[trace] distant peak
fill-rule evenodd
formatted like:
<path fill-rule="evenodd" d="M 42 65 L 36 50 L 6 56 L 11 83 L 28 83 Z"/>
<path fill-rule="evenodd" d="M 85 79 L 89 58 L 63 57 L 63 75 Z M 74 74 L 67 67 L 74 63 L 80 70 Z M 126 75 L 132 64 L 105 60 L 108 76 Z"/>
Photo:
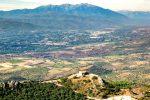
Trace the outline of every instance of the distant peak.
<path fill-rule="evenodd" d="M 78 4 L 76 5 L 83 6 L 96 6 L 88 3 L 80 3 L 82 4 Z"/>
<path fill-rule="evenodd" d="M 69 7 L 78 7 L 82 6 L 91 7 L 95 7 L 96 5 L 89 4 L 87 3 L 75 4 L 70 4 L 66 3 L 68 4 L 55 5 L 50 4 L 45 6 L 40 6 L 43 7 L 47 7 L 56 6 Z"/>
<path fill-rule="evenodd" d="M 93 5 L 88 3 L 82 3 L 78 5 L 88 6 L 91 7 L 91 6 L 95 6 L 97 5 Z"/>

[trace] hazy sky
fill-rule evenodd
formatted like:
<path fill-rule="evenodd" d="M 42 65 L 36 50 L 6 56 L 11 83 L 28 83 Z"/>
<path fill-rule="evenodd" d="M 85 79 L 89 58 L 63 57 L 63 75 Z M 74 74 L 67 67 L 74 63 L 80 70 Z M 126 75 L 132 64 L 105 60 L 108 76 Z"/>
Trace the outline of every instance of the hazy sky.
<path fill-rule="evenodd" d="M 16 9 L 29 8 L 33 8 L 43 5 L 53 4 L 57 5 L 67 3 L 73 4 L 86 3 L 97 5 L 102 7 L 107 8 L 114 10 L 123 10 L 142 11 L 140 10 L 145 11 L 150 11 L 150 0 L 0 0 L 0 10 L 9 10 Z"/>

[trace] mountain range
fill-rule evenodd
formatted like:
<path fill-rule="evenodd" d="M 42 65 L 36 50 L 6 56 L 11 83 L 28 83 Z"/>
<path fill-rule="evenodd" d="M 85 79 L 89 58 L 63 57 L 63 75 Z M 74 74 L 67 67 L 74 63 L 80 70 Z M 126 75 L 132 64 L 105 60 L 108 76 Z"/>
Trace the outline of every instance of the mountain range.
<path fill-rule="evenodd" d="M 67 4 L 63 4 L 61 5 L 53 5 L 41 6 L 34 9 L 22 9 L 7 11 L 0 11 L 0 16 L 6 20 L 11 20 L 22 23 L 27 23 L 38 26 L 53 29 L 96 29 L 106 27 L 113 27 L 125 24 L 129 19 L 129 18 L 124 15 L 114 11 L 107 9 L 102 8 L 94 5 L 88 4 L 79 4 L 75 5 Z M 1 21 L 0 19 L 0 23 L 2 23 Z"/>
<path fill-rule="evenodd" d="M 79 4 L 73 5 L 69 4 L 55 5 L 51 5 L 41 6 L 34 9 L 20 9 L 8 11 L 0 11 L 0 26 L 1 26 L 8 29 L 13 26 L 13 30 L 14 28 L 22 26 L 20 29 L 31 29 L 26 27 L 34 27 L 32 26 L 39 28 L 39 27 L 43 28 L 54 29 L 58 30 L 58 29 L 62 30 L 75 29 L 97 29 L 109 27 L 116 27 L 121 26 L 145 24 L 150 24 L 148 20 L 150 20 L 150 12 L 146 12 L 130 11 L 119 11 L 117 12 L 97 6 L 85 3 L 81 3 L 83 4 Z M 4 20 L 5 18 L 5 22 Z"/>

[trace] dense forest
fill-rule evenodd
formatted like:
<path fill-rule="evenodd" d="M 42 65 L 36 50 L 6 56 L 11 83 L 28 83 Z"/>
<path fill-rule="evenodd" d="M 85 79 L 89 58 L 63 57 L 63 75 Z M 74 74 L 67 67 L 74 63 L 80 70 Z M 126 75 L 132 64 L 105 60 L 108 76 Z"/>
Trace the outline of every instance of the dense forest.
<path fill-rule="evenodd" d="M 9 86 L 4 88 L 0 88 L 0 100 L 23 100 L 21 99 L 26 100 L 85 100 L 85 96 L 79 93 L 76 93 L 72 90 L 66 87 L 59 87 L 54 84 L 50 83 L 45 83 L 31 82 L 27 82 L 25 83 L 19 84 L 13 88 L 12 87 L 10 88 Z"/>

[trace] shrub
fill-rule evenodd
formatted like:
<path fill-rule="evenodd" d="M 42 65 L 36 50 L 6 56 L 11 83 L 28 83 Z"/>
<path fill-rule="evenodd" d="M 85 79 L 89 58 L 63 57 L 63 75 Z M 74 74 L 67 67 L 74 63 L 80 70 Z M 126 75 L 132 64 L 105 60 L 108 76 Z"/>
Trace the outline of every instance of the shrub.
<path fill-rule="evenodd" d="M 97 80 L 99 78 L 97 76 L 93 76 L 92 78 L 93 80 Z"/>

